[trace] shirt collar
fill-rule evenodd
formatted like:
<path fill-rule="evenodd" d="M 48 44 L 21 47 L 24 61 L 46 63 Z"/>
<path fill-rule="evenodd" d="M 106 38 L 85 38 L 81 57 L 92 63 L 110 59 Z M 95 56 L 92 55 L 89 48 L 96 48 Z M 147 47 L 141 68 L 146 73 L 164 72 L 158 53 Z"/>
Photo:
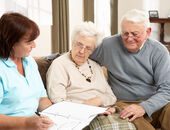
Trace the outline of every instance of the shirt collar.
<path fill-rule="evenodd" d="M 5 64 L 6 66 L 11 67 L 16 67 L 15 63 L 9 58 L 7 59 L 2 59 L 2 60 Z"/>
<path fill-rule="evenodd" d="M 145 40 L 139 49 L 140 51 L 142 49 L 144 45 L 146 40 Z"/>
<path fill-rule="evenodd" d="M 2 59 L 3 62 L 9 67 L 16 67 L 16 65 L 9 57 L 6 61 L 6 59 Z M 22 58 L 23 63 L 29 64 L 28 63 L 28 58 L 26 57 L 24 58 Z"/>
<path fill-rule="evenodd" d="M 25 58 L 22 58 L 23 63 L 28 64 L 28 57 L 23 57 Z"/>

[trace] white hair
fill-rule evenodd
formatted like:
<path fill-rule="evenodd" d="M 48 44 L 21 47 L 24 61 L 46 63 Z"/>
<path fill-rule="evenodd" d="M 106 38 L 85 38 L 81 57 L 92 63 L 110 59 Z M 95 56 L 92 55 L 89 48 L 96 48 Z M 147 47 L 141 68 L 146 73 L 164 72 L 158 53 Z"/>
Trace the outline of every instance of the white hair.
<path fill-rule="evenodd" d="M 96 47 L 97 47 L 103 38 L 103 36 L 101 32 L 99 32 L 99 31 L 96 27 L 94 23 L 89 21 L 90 22 L 83 22 L 75 27 L 72 33 L 71 40 L 72 40 L 72 44 L 77 38 L 77 37 L 81 35 L 81 36 L 94 37 L 96 39 L 95 46 Z"/>
<path fill-rule="evenodd" d="M 131 21 L 135 23 L 143 23 L 144 24 L 146 28 L 150 28 L 150 24 L 149 17 L 148 13 L 145 11 L 134 9 L 133 9 L 129 11 L 122 17 L 121 22 L 121 27 L 124 20 L 125 21 L 128 20 L 126 21 Z"/>

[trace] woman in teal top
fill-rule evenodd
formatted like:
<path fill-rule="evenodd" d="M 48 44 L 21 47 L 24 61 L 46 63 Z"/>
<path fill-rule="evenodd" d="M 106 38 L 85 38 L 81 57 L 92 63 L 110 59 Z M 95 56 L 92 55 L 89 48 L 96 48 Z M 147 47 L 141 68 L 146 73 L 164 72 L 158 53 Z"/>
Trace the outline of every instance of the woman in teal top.
<path fill-rule="evenodd" d="M 33 21 L 22 15 L 18 13 L 5 13 L 0 19 L 0 129 L 6 130 L 7 129 L 13 129 L 22 130 L 26 129 L 41 130 L 41 129 L 45 130 L 53 124 L 49 118 L 36 116 L 35 114 L 36 110 L 41 111 L 46 108 L 52 104 L 48 98 L 41 79 L 38 69 L 37 65 L 34 59 L 29 55 L 32 49 L 35 48 L 35 44 L 34 40 L 38 37 L 39 33 L 39 29 L 37 25 Z"/>

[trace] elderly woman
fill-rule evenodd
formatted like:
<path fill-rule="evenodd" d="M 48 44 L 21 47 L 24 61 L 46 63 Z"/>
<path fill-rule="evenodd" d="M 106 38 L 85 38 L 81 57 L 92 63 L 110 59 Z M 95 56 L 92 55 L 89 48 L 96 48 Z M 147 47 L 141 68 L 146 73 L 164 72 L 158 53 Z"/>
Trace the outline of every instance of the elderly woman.
<path fill-rule="evenodd" d="M 54 103 L 65 101 L 69 101 L 73 102 L 86 104 L 96 106 L 108 107 L 114 105 L 116 98 L 106 80 L 102 69 L 100 65 L 93 61 L 88 58 L 89 56 L 97 46 L 100 36 L 97 30 L 92 22 L 85 22 L 76 27 L 72 35 L 72 50 L 65 54 L 54 60 L 49 69 L 47 73 L 47 89 L 50 100 Z M 128 129 L 130 125 L 133 129 L 134 126 L 126 120 L 124 123 L 124 128 Z M 105 114 L 109 115 L 115 113 L 115 108 L 110 108 Z M 111 125 L 113 122 L 108 119 L 111 123 L 110 126 L 105 126 L 108 128 L 112 128 L 113 125 Z"/>
<path fill-rule="evenodd" d="M 11 129 L 16 130 L 24 130 L 28 129 L 35 130 L 45 130 L 49 127 L 53 125 L 52 121 L 49 118 L 36 116 L 35 113 L 38 108 L 39 112 L 52 104 L 48 98 L 38 71 L 37 65 L 33 58 L 29 55 L 32 49 L 35 48 L 35 44 L 34 40 L 38 37 L 39 33 L 39 29 L 37 25 L 33 21 L 22 15 L 18 13 L 5 13 L 0 19 L 0 79 L 0 129 L 3 130 Z"/>

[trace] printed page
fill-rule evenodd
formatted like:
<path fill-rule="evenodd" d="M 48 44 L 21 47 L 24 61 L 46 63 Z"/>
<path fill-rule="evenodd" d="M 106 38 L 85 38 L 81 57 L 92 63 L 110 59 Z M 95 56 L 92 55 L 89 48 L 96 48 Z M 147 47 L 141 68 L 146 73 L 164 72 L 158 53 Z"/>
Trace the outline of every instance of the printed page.
<path fill-rule="evenodd" d="M 80 130 L 84 128 L 85 126 L 89 125 L 90 122 L 99 114 L 105 112 L 107 108 L 98 107 L 82 104 L 75 103 L 64 101 L 55 104 L 49 107 L 40 113 L 41 115 L 45 115 L 52 119 L 55 125 L 48 130 Z"/>

